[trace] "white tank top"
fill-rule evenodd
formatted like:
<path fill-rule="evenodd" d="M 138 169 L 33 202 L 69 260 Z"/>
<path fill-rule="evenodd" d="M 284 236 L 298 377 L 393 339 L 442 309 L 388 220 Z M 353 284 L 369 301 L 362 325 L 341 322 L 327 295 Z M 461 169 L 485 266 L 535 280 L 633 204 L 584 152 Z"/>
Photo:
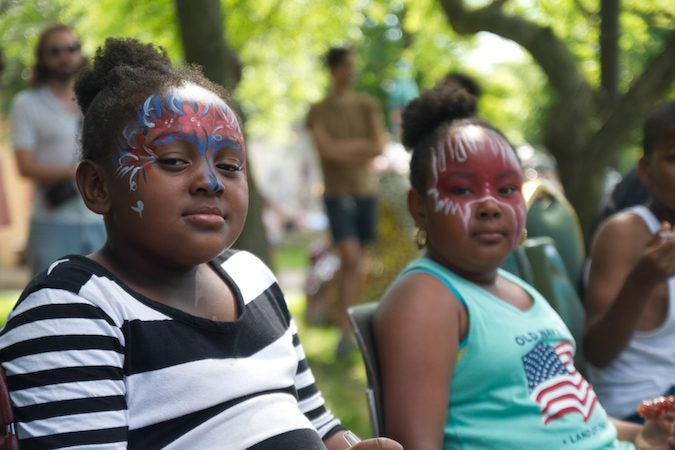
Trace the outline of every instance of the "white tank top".
<path fill-rule="evenodd" d="M 669 304 L 667 317 L 659 327 L 650 331 L 635 331 L 628 345 L 609 366 L 600 369 L 588 363 L 588 374 L 601 403 L 610 416 L 624 418 L 635 413 L 637 405 L 643 400 L 662 395 L 675 385 L 675 277 L 671 277 L 668 281 Z M 635 206 L 624 211 L 641 217 L 652 234 L 658 230 L 660 223 L 650 210 L 643 206 Z"/>

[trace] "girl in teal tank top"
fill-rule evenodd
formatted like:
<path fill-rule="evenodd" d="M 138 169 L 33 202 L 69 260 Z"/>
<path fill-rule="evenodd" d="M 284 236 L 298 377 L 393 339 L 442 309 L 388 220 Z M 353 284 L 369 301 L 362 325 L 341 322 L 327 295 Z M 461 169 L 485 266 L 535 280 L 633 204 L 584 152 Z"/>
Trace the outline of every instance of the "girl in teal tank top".
<path fill-rule="evenodd" d="M 523 175 L 513 148 L 499 131 L 475 117 L 475 100 L 464 91 L 441 88 L 428 91 L 408 105 L 403 116 L 403 144 L 412 151 L 408 208 L 419 230 L 417 241 L 426 254 L 410 264 L 384 294 L 375 318 L 375 333 L 381 374 L 385 434 L 401 442 L 406 449 L 519 450 L 568 449 L 572 450 L 635 449 L 633 442 L 639 442 L 639 449 L 667 448 L 663 423 L 650 422 L 643 427 L 609 419 L 590 385 L 574 367 L 575 341 L 558 315 L 534 288 L 498 267 L 524 236 L 526 209 L 521 190 Z"/>

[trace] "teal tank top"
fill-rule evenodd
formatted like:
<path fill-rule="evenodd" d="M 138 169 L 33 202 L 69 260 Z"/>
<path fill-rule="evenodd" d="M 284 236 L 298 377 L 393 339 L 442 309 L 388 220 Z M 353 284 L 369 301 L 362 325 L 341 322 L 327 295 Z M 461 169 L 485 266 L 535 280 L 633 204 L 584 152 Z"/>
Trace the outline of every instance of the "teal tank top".
<path fill-rule="evenodd" d="M 515 276 L 500 269 L 498 275 L 523 288 L 533 298 L 533 305 L 526 311 L 520 310 L 428 258 L 414 260 L 400 276 L 423 272 L 432 275 L 444 283 L 463 304 L 468 314 L 468 330 L 462 342 L 450 385 L 451 392 L 444 433 L 444 450 L 557 450 L 635 449 L 632 444 L 617 441 L 615 427 L 610 423 L 591 386 L 574 367 L 575 342 L 570 332 L 557 314 L 534 288 Z"/>

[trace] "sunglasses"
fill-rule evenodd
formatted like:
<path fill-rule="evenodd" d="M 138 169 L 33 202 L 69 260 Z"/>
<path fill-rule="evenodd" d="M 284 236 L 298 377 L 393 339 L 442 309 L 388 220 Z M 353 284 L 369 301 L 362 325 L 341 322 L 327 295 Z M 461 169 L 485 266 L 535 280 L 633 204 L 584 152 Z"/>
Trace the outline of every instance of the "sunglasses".
<path fill-rule="evenodd" d="M 77 42 L 66 46 L 54 46 L 47 49 L 47 54 L 54 57 L 58 56 L 62 53 L 66 52 L 70 54 L 75 54 L 81 50 L 81 43 Z"/>

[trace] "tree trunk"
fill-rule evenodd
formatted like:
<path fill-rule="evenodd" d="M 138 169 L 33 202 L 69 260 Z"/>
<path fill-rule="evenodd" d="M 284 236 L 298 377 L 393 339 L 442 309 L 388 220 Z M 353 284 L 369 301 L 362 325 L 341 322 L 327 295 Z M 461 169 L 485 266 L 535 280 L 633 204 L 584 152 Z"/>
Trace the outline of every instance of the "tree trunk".
<path fill-rule="evenodd" d="M 650 108 L 671 87 L 675 77 L 675 33 L 670 34 L 661 53 L 645 65 L 642 74 L 634 80 L 627 92 L 620 93 L 608 71 L 606 75 L 608 88 L 618 90 L 613 102 L 605 102 L 602 95 L 592 88 L 582 75 L 569 49 L 553 34 L 552 30 L 519 17 L 506 14 L 501 7 L 504 1 L 497 1 L 478 9 L 467 9 L 462 0 L 439 0 L 453 29 L 458 33 L 469 34 L 486 31 L 514 41 L 526 49 L 546 75 L 557 97 L 549 115 L 545 120 L 542 129 L 542 141 L 558 161 L 560 176 L 569 199 L 577 211 L 584 230 L 588 231 L 595 217 L 601 198 L 604 172 L 633 130 L 639 125 Z M 611 61 L 611 48 L 617 47 L 618 32 L 604 31 L 603 40 L 612 39 L 616 42 L 604 42 L 608 67 L 617 63 Z M 608 17 L 618 19 L 618 0 L 604 0 L 603 4 L 617 9 L 604 12 Z M 605 23 L 612 28 L 619 26 Z"/>
<path fill-rule="evenodd" d="M 618 44 L 619 38 L 619 15 L 620 9 L 619 0 L 601 0 L 600 48 L 601 78 L 601 85 L 610 102 L 616 98 L 618 94 L 619 52 Z"/>
<path fill-rule="evenodd" d="M 222 85 L 228 90 L 233 91 L 238 83 L 239 63 L 235 52 L 227 46 L 224 34 L 223 17 L 219 0 L 176 0 L 176 7 L 185 57 L 186 62 L 199 64 L 203 69 L 205 75 L 211 80 Z"/>
<path fill-rule="evenodd" d="M 230 91 L 234 90 L 241 76 L 241 66 L 238 56 L 227 44 L 224 29 L 224 19 L 219 0 L 176 0 L 176 8 L 186 62 L 200 65 L 208 78 L 214 82 L 222 85 Z M 263 202 L 255 184 L 251 166 L 248 165 L 249 205 L 248 215 L 241 235 L 234 245 L 237 248 L 250 251 L 271 266 L 272 262 L 266 231 L 262 219 Z M 243 123 L 243 115 L 237 104 L 232 101 L 228 102 L 237 109 Z"/>

